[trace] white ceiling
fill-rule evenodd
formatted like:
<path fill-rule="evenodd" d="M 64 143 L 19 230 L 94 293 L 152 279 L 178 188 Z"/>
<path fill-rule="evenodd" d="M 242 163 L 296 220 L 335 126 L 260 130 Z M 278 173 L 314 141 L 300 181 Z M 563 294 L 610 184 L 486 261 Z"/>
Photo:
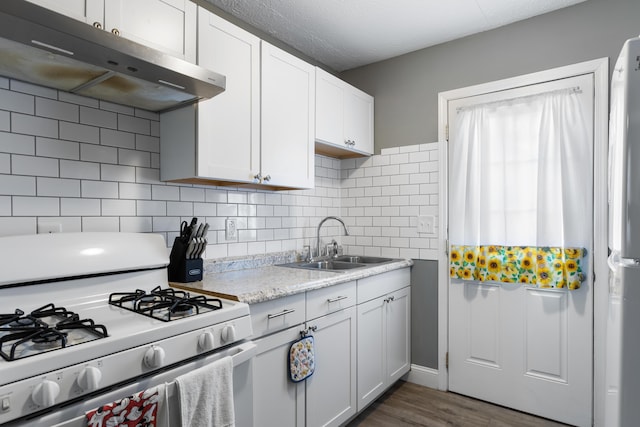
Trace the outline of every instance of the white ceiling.
<path fill-rule="evenodd" d="M 575 4 L 586 0 L 206 0 L 214 5 L 337 71 L 342 71 L 397 56 L 406 53 L 498 27 Z"/>

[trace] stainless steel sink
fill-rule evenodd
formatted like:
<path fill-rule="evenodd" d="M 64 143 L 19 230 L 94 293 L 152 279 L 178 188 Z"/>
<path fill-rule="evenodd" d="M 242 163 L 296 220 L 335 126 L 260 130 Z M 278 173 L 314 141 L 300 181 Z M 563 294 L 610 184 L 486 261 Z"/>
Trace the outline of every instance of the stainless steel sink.
<path fill-rule="evenodd" d="M 379 264 L 394 261 L 394 259 L 381 257 L 365 256 L 358 256 L 344 255 L 338 257 L 333 260 L 335 261 L 352 263 L 365 264 Z"/>
<path fill-rule="evenodd" d="M 347 270 L 365 267 L 367 266 L 366 264 L 349 262 L 345 262 L 334 260 L 323 260 L 325 261 L 307 262 L 299 262 L 279 265 L 283 267 L 299 268 L 303 269 L 336 271 Z"/>
<path fill-rule="evenodd" d="M 285 267 L 315 270 L 340 271 L 361 268 L 373 267 L 380 264 L 396 261 L 395 259 L 390 258 L 366 256 L 358 256 L 344 255 L 328 260 L 322 260 L 311 262 L 298 262 L 280 265 L 278 266 Z"/>

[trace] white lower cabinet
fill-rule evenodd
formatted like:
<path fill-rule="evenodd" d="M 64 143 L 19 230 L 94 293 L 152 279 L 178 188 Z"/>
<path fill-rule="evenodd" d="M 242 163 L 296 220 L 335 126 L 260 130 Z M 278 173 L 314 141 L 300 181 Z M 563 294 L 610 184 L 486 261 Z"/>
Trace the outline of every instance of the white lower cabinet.
<path fill-rule="evenodd" d="M 257 348 L 257 354 L 254 360 L 254 375 L 253 382 L 254 392 L 253 399 L 254 411 L 253 418 L 255 427 L 305 426 L 305 382 L 294 383 L 289 380 L 288 367 L 288 354 L 291 343 L 300 337 L 300 331 L 304 325 L 299 325 L 265 337 L 255 341 Z"/>
<path fill-rule="evenodd" d="M 409 268 L 391 272 L 358 281 L 358 300 L 361 301 L 361 294 L 371 296 L 374 289 L 380 295 L 357 305 L 357 412 L 361 411 L 378 397 L 391 385 L 410 370 L 410 305 Z"/>
<path fill-rule="evenodd" d="M 355 308 L 353 306 L 307 322 L 307 327 L 316 329 L 313 333 L 316 357 L 317 363 L 315 373 L 306 380 L 306 427 L 325 426 L 340 426 L 356 413 L 356 321 Z"/>
<path fill-rule="evenodd" d="M 289 426 L 326 427 L 343 425 L 364 408 L 410 369 L 410 268 L 405 268 L 358 280 L 252 305 L 251 310 L 257 353 L 254 363 L 254 427 Z M 297 384 L 289 380 L 288 354 L 291 344 L 306 330 L 314 336 L 316 365 L 314 375 Z"/>

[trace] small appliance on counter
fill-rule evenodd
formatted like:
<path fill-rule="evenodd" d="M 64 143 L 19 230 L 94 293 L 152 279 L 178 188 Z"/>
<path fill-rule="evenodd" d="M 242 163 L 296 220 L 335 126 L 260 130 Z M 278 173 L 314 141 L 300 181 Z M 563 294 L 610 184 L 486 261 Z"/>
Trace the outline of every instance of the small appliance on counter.
<path fill-rule="evenodd" d="M 182 221 L 180 229 L 180 236 L 175 238 L 170 256 L 170 263 L 168 269 L 169 281 L 174 282 L 180 282 L 184 283 L 202 280 L 203 274 L 203 261 L 201 257 L 207 245 L 207 241 L 206 237 L 209 227 L 209 223 L 201 223 L 198 226 L 198 220 L 195 216 L 187 226 L 187 221 Z"/>

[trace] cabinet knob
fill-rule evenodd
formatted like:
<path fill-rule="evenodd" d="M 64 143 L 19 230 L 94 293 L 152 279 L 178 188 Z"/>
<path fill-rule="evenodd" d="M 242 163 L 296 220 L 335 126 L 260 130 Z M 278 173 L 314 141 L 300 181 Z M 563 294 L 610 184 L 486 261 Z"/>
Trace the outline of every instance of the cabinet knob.
<path fill-rule="evenodd" d="M 271 176 L 270 175 L 267 175 L 264 177 L 264 181 L 269 182 L 271 180 Z"/>
<path fill-rule="evenodd" d="M 119 30 L 117 28 L 113 28 L 111 31 L 111 33 L 117 36 L 121 35 L 120 34 Z"/>
<path fill-rule="evenodd" d="M 97 21 L 93 23 L 93 26 L 98 29 L 102 29 L 102 24 L 99 22 Z"/>
<path fill-rule="evenodd" d="M 263 181 L 262 180 L 262 176 L 261 173 L 257 173 L 259 174 L 254 175 L 253 179 L 259 182 Z"/>

